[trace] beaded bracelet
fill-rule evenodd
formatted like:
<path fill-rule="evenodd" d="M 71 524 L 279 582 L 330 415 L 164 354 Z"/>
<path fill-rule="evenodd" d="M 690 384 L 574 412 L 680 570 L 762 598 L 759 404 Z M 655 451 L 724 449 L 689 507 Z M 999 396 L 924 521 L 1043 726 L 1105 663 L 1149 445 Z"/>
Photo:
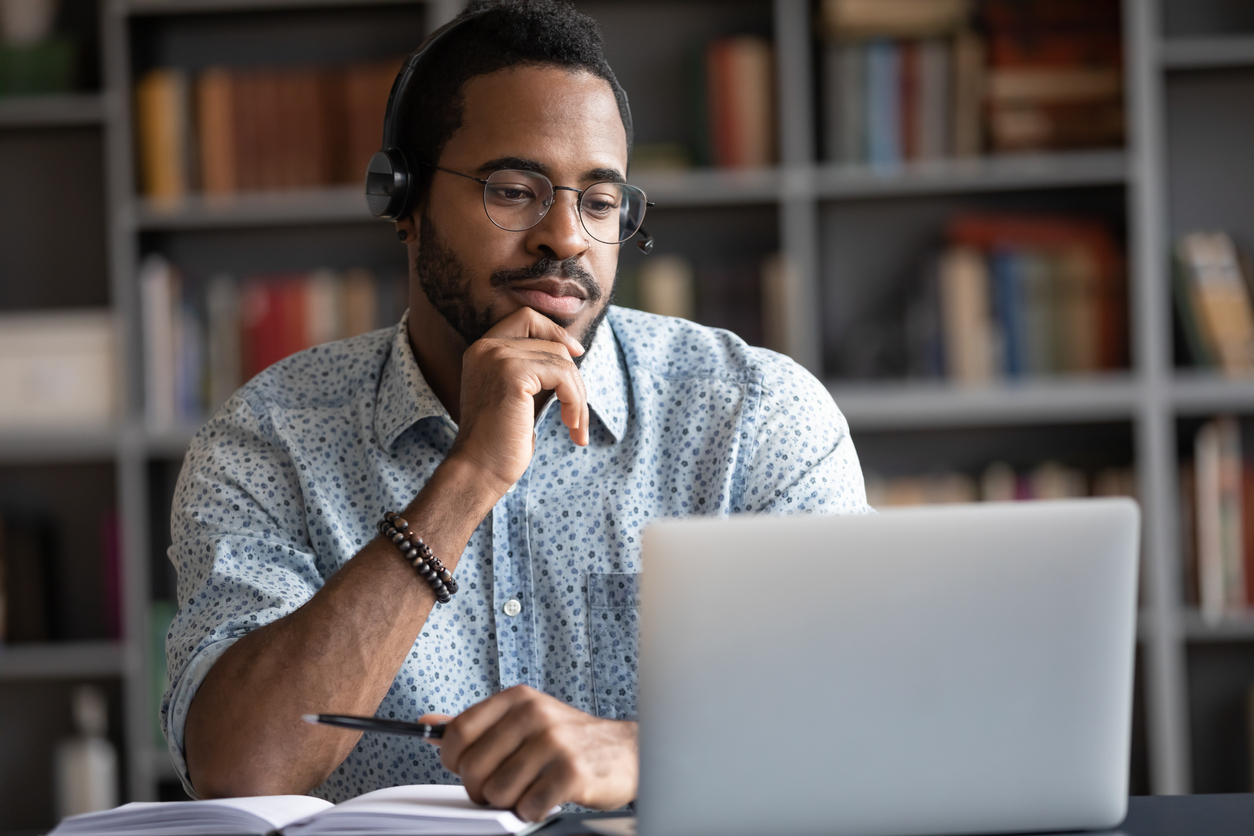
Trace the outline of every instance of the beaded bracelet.
<path fill-rule="evenodd" d="M 387 512 L 377 526 L 379 532 L 391 540 L 419 574 L 431 587 L 439 603 L 448 603 L 458 590 L 458 586 L 451 573 L 434 554 L 430 548 L 417 533 L 411 530 L 408 522 L 394 512 Z"/>

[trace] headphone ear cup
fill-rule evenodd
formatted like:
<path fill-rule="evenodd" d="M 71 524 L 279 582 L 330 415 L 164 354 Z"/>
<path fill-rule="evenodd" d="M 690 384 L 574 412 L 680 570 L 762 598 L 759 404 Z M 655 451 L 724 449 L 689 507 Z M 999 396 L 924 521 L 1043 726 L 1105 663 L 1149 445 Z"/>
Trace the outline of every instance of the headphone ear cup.
<path fill-rule="evenodd" d="M 396 220 L 400 219 L 408 207 L 411 183 L 410 171 L 403 154 L 397 148 L 374 152 L 367 166 L 365 189 L 368 208 L 374 217 Z"/>

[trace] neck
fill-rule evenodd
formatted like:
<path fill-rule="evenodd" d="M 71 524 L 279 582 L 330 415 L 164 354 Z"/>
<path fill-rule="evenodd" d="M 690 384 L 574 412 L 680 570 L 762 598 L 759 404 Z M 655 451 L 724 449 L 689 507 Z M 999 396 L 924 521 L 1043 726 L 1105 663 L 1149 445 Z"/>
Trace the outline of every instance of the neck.
<path fill-rule="evenodd" d="M 432 306 L 424 293 L 419 288 L 416 293 L 411 290 L 408 325 L 408 338 L 418 366 L 429 386 L 454 421 L 460 424 L 460 396 L 463 354 L 468 346 L 464 340 Z"/>

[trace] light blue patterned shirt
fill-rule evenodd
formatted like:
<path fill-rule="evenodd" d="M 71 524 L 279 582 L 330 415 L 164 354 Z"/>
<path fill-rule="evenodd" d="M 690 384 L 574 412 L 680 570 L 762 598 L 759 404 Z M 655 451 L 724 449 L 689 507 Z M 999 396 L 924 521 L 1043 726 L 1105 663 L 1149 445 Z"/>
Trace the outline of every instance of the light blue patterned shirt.
<path fill-rule="evenodd" d="M 455 571 L 460 590 L 450 604 L 435 607 L 376 713 L 383 718 L 413 719 L 426 712 L 456 714 L 501 689 L 524 683 L 602 718 L 634 717 L 636 710 L 637 587 L 641 529 L 662 517 L 758 512 L 860 513 L 867 510 L 862 476 L 846 422 L 822 384 L 787 357 L 748 345 L 728 332 L 617 307 L 611 309 L 581 367 L 593 417 L 588 447 L 573 445 L 552 399 L 537 418 L 535 455 L 524 475 L 476 528 Z M 402 321 L 399 326 L 305 351 L 268 368 L 246 385 L 195 435 L 174 493 L 170 557 L 178 572 L 179 610 L 166 643 L 171 685 L 160 710 L 172 757 L 189 790 L 182 735 L 188 706 L 212 665 L 236 639 L 299 608 L 376 534 L 374 525 L 385 511 L 403 509 L 423 487 L 454 441 L 457 427 L 420 374 Z M 336 802 L 386 785 L 458 781 L 440 765 L 436 748 L 416 739 L 368 733 L 315 794 Z"/>

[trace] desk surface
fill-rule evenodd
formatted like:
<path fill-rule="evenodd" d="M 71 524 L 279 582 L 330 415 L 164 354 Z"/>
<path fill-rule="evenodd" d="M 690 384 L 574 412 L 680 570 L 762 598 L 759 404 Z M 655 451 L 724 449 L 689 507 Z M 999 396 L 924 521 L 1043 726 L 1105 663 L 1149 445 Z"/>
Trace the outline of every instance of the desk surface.
<path fill-rule="evenodd" d="M 1235 794 L 1229 795 L 1158 796 L 1134 797 L 1130 799 L 1128 816 L 1123 825 L 1113 831 L 1089 832 L 1090 836 L 1252 836 L 1254 832 L 1254 794 Z M 536 836 L 574 836 L 591 832 L 580 823 L 591 816 L 571 814 L 542 829 Z M 782 827 L 778 836 L 787 836 Z M 616 814 L 593 814 L 597 817 Z"/>

